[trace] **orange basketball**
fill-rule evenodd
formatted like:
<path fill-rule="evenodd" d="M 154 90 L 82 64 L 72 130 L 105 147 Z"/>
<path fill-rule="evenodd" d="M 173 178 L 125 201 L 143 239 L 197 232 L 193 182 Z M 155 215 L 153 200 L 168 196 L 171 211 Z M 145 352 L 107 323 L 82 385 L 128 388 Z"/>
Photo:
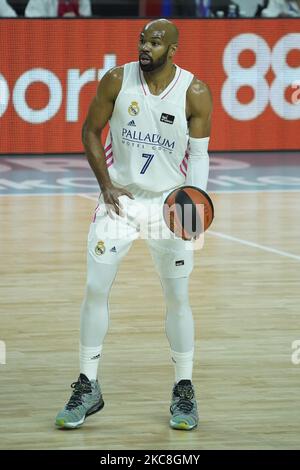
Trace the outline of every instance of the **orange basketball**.
<path fill-rule="evenodd" d="M 198 238 L 202 233 L 208 229 L 212 222 L 214 217 L 214 206 L 208 194 L 204 191 L 194 186 L 183 186 L 172 191 L 165 200 L 163 208 L 163 214 L 165 222 L 171 231 L 177 236 L 185 240 L 190 240 L 194 238 Z"/>

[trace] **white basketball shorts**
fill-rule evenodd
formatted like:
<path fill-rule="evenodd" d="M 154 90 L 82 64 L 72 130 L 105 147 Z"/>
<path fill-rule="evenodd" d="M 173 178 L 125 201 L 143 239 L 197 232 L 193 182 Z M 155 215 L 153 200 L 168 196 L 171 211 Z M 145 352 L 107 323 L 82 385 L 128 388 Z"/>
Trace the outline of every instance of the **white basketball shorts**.
<path fill-rule="evenodd" d="M 113 213 L 113 219 L 109 216 L 101 194 L 93 217 L 88 236 L 88 250 L 92 257 L 99 263 L 114 264 L 118 265 L 129 250 L 134 240 L 144 238 L 148 246 L 157 271 L 160 277 L 176 278 L 189 276 L 193 268 L 193 251 L 192 242 L 177 238 L 168 228 L 163 218 L 163 204 L 167 196 L 171 191 L 160 193 L 153 193 L 142 190 L 132 184 L 125 188 L 132 193 L 135 199 L 133 200 L 123 194 L 119 199 L 123 209 L 124 217 Z"/>

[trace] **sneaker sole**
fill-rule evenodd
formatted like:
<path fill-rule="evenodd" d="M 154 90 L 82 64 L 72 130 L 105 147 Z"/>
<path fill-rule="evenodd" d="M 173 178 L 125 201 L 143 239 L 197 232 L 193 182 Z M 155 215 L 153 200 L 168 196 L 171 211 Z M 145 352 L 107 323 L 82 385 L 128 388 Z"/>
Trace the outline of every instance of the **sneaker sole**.
<path fill-rule="evenodd" d="M 197 424 L 193 425 L 190 425 L 185 422 L 178 422 L 170 421 L 170 425 L 172 429 L 180 430 L 184 430 L 188 431 L 193 429 L 197 427 Z"/>
<path fill-rule="evenodd" d="M 57 419 L 55 423 L 56 427 L 60 429 L 75 429 L 81 426 L 84 422 L 87 417 L 92 415 L 103 409 L 104 405 L 104 402 L 101 403 L 97 405 L 96 405 L 90 409 L 80 421 L 76 422 L 67 422 L 63 419 Z"/>

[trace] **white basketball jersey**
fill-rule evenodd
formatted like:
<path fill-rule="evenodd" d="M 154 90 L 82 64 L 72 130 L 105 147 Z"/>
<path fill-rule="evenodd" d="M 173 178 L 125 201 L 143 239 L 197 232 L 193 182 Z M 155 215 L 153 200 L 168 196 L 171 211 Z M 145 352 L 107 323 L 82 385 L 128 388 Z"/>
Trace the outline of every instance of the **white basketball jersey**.
<path fill-rule="evenodd" d="M 184 184 L 187 168 L 187 156 L 188 129 L 185 110 L 186 106 L 186 92 L 193 78 L 191 73 L 176 66 L 175 77 L 165 90 L 158 96 L 151 94 L 143 75 L 138 62 L 125 63 L 122 86 L 115 103 L 114 109 L 110 122 L 110 130 L 105 145 L 106 160 L 110 176 L 113 182 L 123 186 L 134 184 L 142 189 L 156 192 L 167 191 Z"/>

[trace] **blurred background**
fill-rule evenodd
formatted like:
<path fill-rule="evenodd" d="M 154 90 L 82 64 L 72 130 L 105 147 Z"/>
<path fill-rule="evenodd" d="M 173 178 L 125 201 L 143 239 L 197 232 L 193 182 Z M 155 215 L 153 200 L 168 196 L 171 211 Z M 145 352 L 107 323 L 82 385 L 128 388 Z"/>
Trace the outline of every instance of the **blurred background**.
<path fill-rule="evenodd" d="M 214 113 L 210 149 L 214 151 L 267 150 L 297 150 L 300 146 L 299 120 L 300 116 L 300 75 L 300 42 L 299 27 L 300 1 L 274 0 L 238 0 L 234 2 L 221 0 L 96 0 L 21 0 L 0 1 L 2 14 L 11 15 L 7 19 L 1 18 L 0 38 L 3 49 L 0 68 L 0 112 L 2 136 L 0 154 L 15 153 L 82 153 L 81 127 L 98 82 L 106 71 L 114 66 L 137 60 L 137 46 L 139 33 L 148 18 L 165 17 L 173 18 L 180 31 L 180 40 L 176 60 L 177 64 L 189 70 L 210 86 L 214 99 Z"/>
<path fill-rule="evenodd" d="M 63 0 L 0 0 L 0 15 L 3 16 L 62 16 L 68 12 L 61 10 L 54 11 L 58 5 L 65 4 L 64 10 L 76 12 L 76 4 L 82 4 L 84 9 L 79 13 L 81 16 L 108 17 L 143 17 L 147 16 L 168 17 L 242 17 L 271 17 L 284 16 L 299 17 L 300 10 L 298 1 L 274 0 L 165 0 L 83 0 L 77 1 Z"/>

